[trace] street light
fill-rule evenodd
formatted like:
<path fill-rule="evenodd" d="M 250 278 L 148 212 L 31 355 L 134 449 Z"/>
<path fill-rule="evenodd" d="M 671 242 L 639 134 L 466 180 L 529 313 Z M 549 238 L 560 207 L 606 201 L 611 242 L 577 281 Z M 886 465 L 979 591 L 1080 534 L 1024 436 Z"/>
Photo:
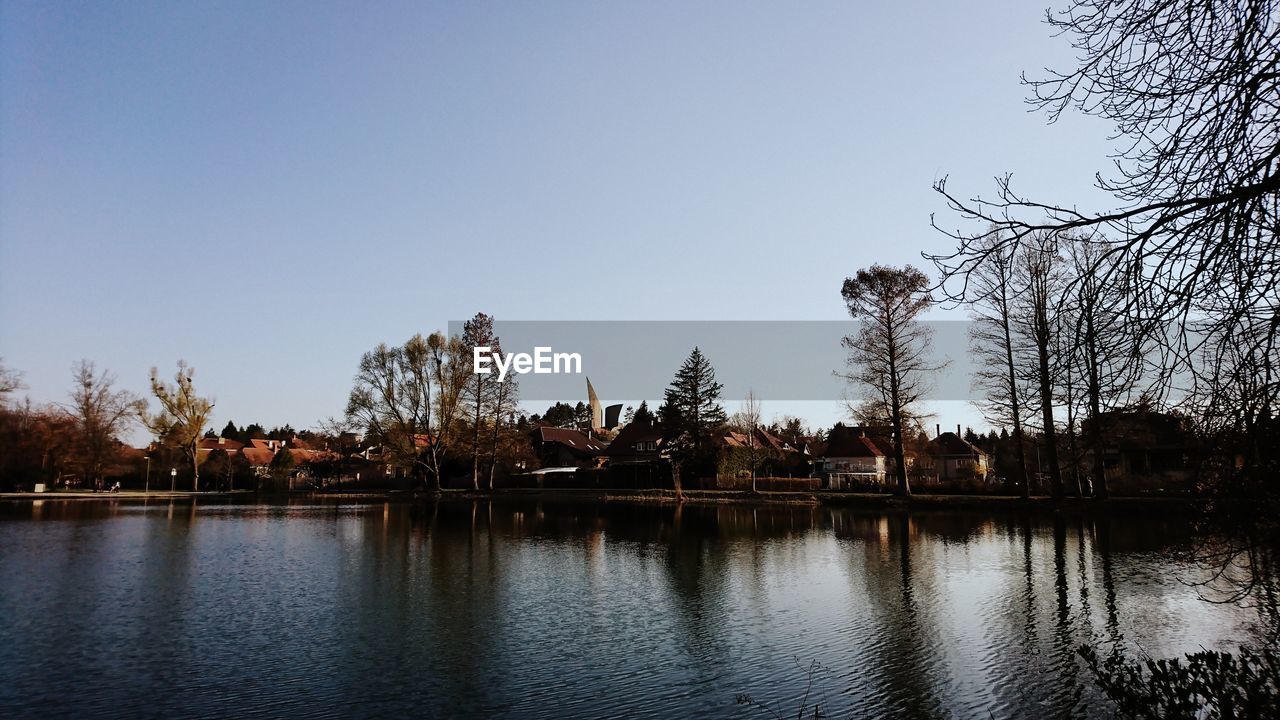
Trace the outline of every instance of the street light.
<path fill-rule="evenodd" d="M 171 468 L 171 493 L 176 492 L 176 478 L 177 472 L 176 468 Z"/>
<path fill-rule="evenodd" d="M 149 480 L 150 472 L 151 458 L 148 454 L 145 458 L 147 462 L 146 469 L 146 473 L 144 487 L 144 493 L 149 493 Z"/>

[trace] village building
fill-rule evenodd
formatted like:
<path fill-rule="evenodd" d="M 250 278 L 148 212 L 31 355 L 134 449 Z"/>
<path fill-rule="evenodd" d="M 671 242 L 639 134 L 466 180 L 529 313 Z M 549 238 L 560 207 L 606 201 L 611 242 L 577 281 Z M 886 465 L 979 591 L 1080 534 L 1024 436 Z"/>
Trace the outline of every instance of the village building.
<path fill-rule="evenodd" d="M 817 453 L 813 462 L 815 475 L 822 478 L 824 487 L 831 489 L 849 489 L 868 485 L 879 486 L 884 484 L 889 467 L 886 453 L 868 436 L 867 429 L 836 424 L 829 434 L 826 443 L 817 445 L 812 449 Z"/>
<path fill-rule="evenodd" d="M 928 470 L 940 482 L 976 480 L 985 482 L 989 473 L 989 458 L 987 453 L 961 437 L 958 433 L 946 432 L 941 433 L 926 445 L 926 455 L 928 459 Z"/>
<path fill-rule="evenodd" d="M 1194 435 L 1183 418 L 1169 414 L 1143 410 L 1103 412 L 1098 416 L 1103 443 L 1103 457 L 1104 473 L 1108 483 L 1129 491 L 1151 491 L 1186 490 L 1195 475 L 1193 471 L 1195 448 Z M 1093 465 L 1093 452 L 1089 450 L 1084 453 L 1082 465 L 1087 476 Z M 1087 438 L 1092 433 L 1094 419 L 1089 418 L 1082 425 L 1082 434 Z"/>
<path fill-rule="evenodd" d="M 588 467 L 595 466 L 609 445 L 600 439 L 593 438 L 577 430 L 547 426 L 542 426 L 535 429 L 532 434 L 534 450 L 542 467 Z"/>
<path fill-rule="evenodd" d="M 660 450 L 662 435 L 661 428 L 650 422 L 631 422 L 624 426 L 603 453 L 611 465 L 630 463 L 652 463 L 661 459 Z"/>

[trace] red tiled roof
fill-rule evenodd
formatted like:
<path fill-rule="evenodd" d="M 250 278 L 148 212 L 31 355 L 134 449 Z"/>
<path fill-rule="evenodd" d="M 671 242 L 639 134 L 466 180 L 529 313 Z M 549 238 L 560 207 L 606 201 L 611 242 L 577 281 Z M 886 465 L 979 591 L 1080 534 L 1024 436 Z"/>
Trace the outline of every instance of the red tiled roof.
<path fill-rule="evenodd" d="M 216 438 L 206 438 L 201 439 L 199 443 L 199 448 L 207 450 L 222 449 L 230 453 L 241 448 L 245 445 L 237 440 L 218 437 Z"/>
<path fill-rule="evenodd" d="M 537 429 L 539 440 L 544 443 L 549 442 L 562 444 L 574 451 L 596 455 L 605 451 L 607 444 L 594 438 L 590 438 L 582 432 L 571 429 L 542 426 Z"/>
<path fill-rule="evenodd" d="M 260 447 L 256 446 L 242 448 L 241 452 L 248 461 L 251 466 L 266 466 L 270 464 L 274 456 L 274 452 L 264 447 Z"/>
<path fill-rule="evenodd" d="M 828 436 L 825 451 L 821 454 L 825 457 L 882 457 L 886 454 L 859 428 L 836 425 Z"/>

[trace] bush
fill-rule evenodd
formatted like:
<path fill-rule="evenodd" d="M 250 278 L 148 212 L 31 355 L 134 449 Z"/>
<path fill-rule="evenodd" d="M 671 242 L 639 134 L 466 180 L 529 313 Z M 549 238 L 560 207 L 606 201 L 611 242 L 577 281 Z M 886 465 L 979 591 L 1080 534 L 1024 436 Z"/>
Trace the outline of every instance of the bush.
<path fill-rule="evenodd" d="M 1119 716 L 1130 718 L 1280 718 L 1280 651 L 1272 647 L 1259 650 L 1243 648 L 1238 655 L 1209 651 L 1187 654 L 1185 658 L 1132 660 L 1116 650 L 1104 658 L 1087 644 L 1078 650 L 1094 675 L 1098 684 L 1116 707 Z"/>

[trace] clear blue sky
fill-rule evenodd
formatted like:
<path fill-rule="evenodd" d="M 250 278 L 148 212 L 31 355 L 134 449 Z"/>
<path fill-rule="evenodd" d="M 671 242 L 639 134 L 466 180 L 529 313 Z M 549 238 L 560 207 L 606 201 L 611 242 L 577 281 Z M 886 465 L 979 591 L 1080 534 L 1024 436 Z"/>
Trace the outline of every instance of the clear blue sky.
<path fill-rule="evenodd" d="M 956 191 L 989 192 L 992 177 L 1011 170 L 1024 190 L 1067 202 L 1092 203 L 1091 173 L 1105 167 L 1108 126 L 1071 116 L 1052 126 L 1025 106 L 1018 73 L 1071 61 L 1070 49 L 1042 25 L 1040 5 L 1013 0 L 967 3 L 544 2 L 540 3 L 65 3 L 6 1 L 0 5 L 0 357 L 24 373 L 33 400 L 63 400 L 73 362 L 84 356 L 117 373 L 123 385 L 142 392 L 152 364 L 167 372 L 183 357 L 197 369 L 197 386 L 217 397 L 216 427 L 229 419 L 304 427 L 341 411 L 359 355 L 380 341 L 398 341 L 483 311 L 504 319 L 838 319 L 845 313 L 838 290 L 844 277 L 871 263 L 922 263 L 918 253 L 950 245 L 929 226 L 929 214 L 945 210 L 930 185 L 945 174 Z"/>

